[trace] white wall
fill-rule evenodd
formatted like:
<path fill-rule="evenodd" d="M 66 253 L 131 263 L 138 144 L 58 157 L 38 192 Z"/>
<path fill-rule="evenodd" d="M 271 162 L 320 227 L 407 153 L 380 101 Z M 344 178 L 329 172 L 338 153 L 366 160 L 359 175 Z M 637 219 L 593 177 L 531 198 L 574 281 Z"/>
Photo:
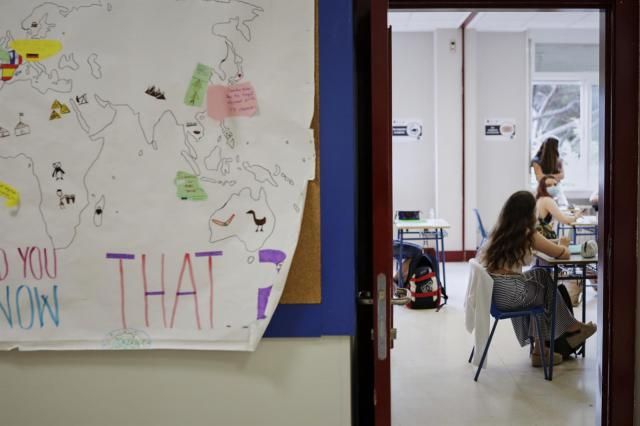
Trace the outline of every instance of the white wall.
<path fill-rule="evenodd" d="M 528 163 L 528 132 L 527 117 L 528 95 L 528 47 L 527 36 L 525 32 L 512 33 L 502 32 L 498 33 L 478 32 L 470 29 L 467 33 L 466 84 L 466 113 L 467 121 L 466 131 L 467 163 L 471 169 L 475 167 L 475 174 L 468 170 L 467 191 L 467 249 L 475 249 L 475 219 L 471 214 L 471 209 L 477 206 L 481 214 L 485 226 L 488 230 L 494 225 L 502 205 L 510 194 L 518 190 L 528 189 L 527 183 Z M 485 119 L 516 119 L 516 135 L 513 140 L 506 142 L 490 142 L 484 140 L 483 125 Z"/>
<path fill-rule="evenodd" d="M 394 142 L 392 146 L 393 152 L 393 206 L 394 212 L 398 210 L 421 210 L 426 218 L 430 209 L 435 207 L 434 133 L 433 122 L 434 118 L 433 71 L 433 33 L 393 33 L 392 60 L 393 65 L 392 80 L 392 114 L 394 119 L 423 119 L 423 139 L 418 142 Z"/>
<path fill-rule="evenodd" d="M 446 250 L 462 250 L 462 138 L 461 31 L 454 29 L 423 33 L 393 33 L 393 118 L 423 118 L 425 139 L 422 143 L 393 143 L 394 191 L 394 210 L 422 210 L 426 217 L 430 208 L 434 207 L 438 216 L 448 220 L 452 226 L 446 241 Z M 478 207 L 488 229 L 493 225 L 504 201 L 514 191 L 527 188 L 528 156 L 528 127 L 527 123 L 528 87 L 527 33 L 481 33 L 467 30 L 465 97 L 466 133 L 465 160 L 466 164 L 465 249 L 474 250 L 477 244 L 475 220 L 471 208 Z M 515 139 L 509 142 L 486 142 L 483 137 L 483 123 L 486 118 L 512 118 L 516 120 L 517 130 Z M 455 41 L 456 47 L 451 50 L 451 41 Z"/>
<path fill-rule="evenodd" d="M 461 30 L 453 29 L 437 29 L 434 36 L 435 70 L 434 76 L 435 85 L 435 126 L 436 190 L 436 208 L 437 216 L 445 219 L 451 224 L 445 244 L 445 250 L 462 250 L 462 116 L 462 65 Z M 451 46 L 452 41 L 456 46 Z"/>
<path fill-rule="evenodd" d="M 0 424 L 20 426 L 42 425 L 57 426 L 157 426 L 222 425 L 226 426 L 271 425 L 287 426 L 314 425 L 351 426 L 350 356 L 350 337 L 325 337 L 317 339 L 264 339 L 255 353 L 177 351 L 105 352 L 0 352 Z"/>

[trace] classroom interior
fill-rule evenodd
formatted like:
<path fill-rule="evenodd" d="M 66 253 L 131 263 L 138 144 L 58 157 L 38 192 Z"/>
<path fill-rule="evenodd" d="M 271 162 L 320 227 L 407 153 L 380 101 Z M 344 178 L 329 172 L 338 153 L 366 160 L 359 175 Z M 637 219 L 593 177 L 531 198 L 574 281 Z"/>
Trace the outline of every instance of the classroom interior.
<path fill-rule="evenodd" d="M 392 29 L 393 211 L 419 211 L 422 219 L 442 219 L 448 224 L 444 241 L 445 264 L 440 263 L 440 280 L 445 279 L 449 302 L 439 310 L 394 306 L 394 325 L 399 333 L 392 352 L 392 424 L 406 426 L 421 424 L 418 419 L 431 419 L 436 424 L 594 424 L 596 416 L 597 360 L 598 335 L 587 340 L 585 357 L 575 357 L 556 366 L 552 382 L 544 381 L 542 370 L 531 366 L 528 348 L 520 348 L 509 320 L 500 321 L 488 357 L 488 367 L 482 371 L 477 383 L 473 382 L 475 367 L 465 361 L 474 343 L 464 327 L 464 303 L 469 274 L 468 259 L 473 257 L 482 240 L 475 208 L 488 233 L 492 228 L 507 197 L 517 190 L 536 191 L 537 181 L 530 165 L 543 140 L 552 135 L 560 140 L 559 149 L 565 172 L 561 185 L 570 207 L 580 209 L 585 219 L 597 228 L 596 215 L 589 199 L 598 189 L 600 120 L 599 11 L 528 12 L 390 11 L 387 19 Z M 587 287 L 586 298 L 575 302 L 577 318 L 584 308 L 586 320 L 595 322 L 598 315 L 598 293 L 596 287 Z M 576 236 L 575 244 L 598 237 L 594 235 Z M 501 134 L 490 133 L 495 126 L 509 129 Z M 418 242 L 434 249 L 434 240 Z"/>

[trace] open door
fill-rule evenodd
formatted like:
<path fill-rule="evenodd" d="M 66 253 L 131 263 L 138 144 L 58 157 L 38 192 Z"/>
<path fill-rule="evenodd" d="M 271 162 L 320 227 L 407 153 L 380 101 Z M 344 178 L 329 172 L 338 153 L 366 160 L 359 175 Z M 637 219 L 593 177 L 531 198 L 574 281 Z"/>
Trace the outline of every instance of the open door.
<path fill-rule="evenodd" d="M 391 425 L 390 359 L 392 316 L 392 243 L 391 96 L 390 48 L 387 28 L 387 14 L 389 3 L 393 9 L 556 9 L 594 8 L 602 10 L 603 39 L 601 43 L 605 50 L 602 60 L 605 69 L 601 83 L 601 119 L 603 123 L 600 151 L 605 153 L 600 166 L 600 221 L 602 234 L 599 255 L 604 264 L 599 277 L 602 316 L 598 319 L 602 333 L 600 375 L 601 401 L 597 401 L 597 423 L 605 425 L 631 424 L 634 416 L 634 390 L 639 368 L 636 359 L 637 256 L 636 251 L 638 216 L 637 200 L 638 146 L 638 36 L 639 6 L 637 1 L 615 0 L 531 0 L 516 2 L 508 0 L 354 0 L 356 15 L 358 140 L 358 282 L 361 304 L 358 310 L 358 327 L 354 360 L 354 424 L 385 426 Z"/>
<path fill-rule="evenodd" d="M 358 142 L 359 160 L 358 169 L 359 187 L 358 194 L 359 218 L 358 229 L 359 259 L 358 263 L 359 287 L 358 327 L 355 351 L 354 423 L 360 425 L 391 426 L 391 405 L 390 350 L 392 346 L 392 313 L 393 285 L 392 280 L 393 260 L 391 122 L 391 55 L 390 51 L 391 33 L 387 26 L 388 1 L 356 0 L 356 34 L 358 49 Z"/>
<path fill-rule="evenodd" d="M 387 32 L 371 31 L 371 80 L 372 88 L 371 111 L 371 131 L 372 172 L 371 176 L 372 194 L 372 257 L 373 277 L 372 288 L 373 302 L 374 390 L 375 426 L 391 426 L 390 361 L 390 351 L 392 344 L 392 316 L 391 301 L 393 297 L 392 284 L 393 255 L 392 246 L 393 234 L 392 223 L 393 217 L 392 210 L 391 87 L 391 32 L 387 25 L 387 16 L 388 6 L 386 1 L 373 1 L 371 12 L 371 28 L 387 28 Z"/>

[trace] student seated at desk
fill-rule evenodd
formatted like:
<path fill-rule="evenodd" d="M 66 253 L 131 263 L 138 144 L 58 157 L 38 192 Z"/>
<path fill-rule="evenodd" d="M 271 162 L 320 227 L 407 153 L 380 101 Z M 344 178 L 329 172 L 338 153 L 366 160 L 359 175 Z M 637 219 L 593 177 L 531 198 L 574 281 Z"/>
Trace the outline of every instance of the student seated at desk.
<path fill-rule="evenodd" d="M 553 257 L 565 259 L 571 257 L 568 248 L 549 241 L 536 231 L 535 198 L 529 191 L 519 191 L 510 196 L 503 207 L 497 222 L 479 255 L 480 260 L 494 280 L 493 293 L 493 302 L 500 310 L 511 311 L 537 306 L 544 306 L 545 312 L 541 322 L 542 333 L 546 341 L 550 338 L 553 290 L 557 292 L 556 315 L 556 337 L 565 336 L 568 344 L 573 348 L 579 347 L 587 338 L 595 333 L 596 327 L 593 323 L 584 324 L 575 319 L 557 291 L 552 278 L 546 269 L 536 268 L 523 272 L 523 267 L 531 264 L 533 249 Z M 528 316 L 511 319 L 517 339 L 521 346 L 525 346 L 531 336 L 537 336 L 533 329 L 533 323 Z M 536 340 L 531 358 L 532 366 L 537 367 L 542 365 L 540 354 L 541 342 Z M 563 356 L 555 352 L 553 359 L 554 365 L 562 362 Z"/>
<path fill-rule="evenodd" d="M 574 214 L 566 214 L 561 211 L 554 198 L 558 195 L 557 181 L 553 175 L 545 175 L 539 180 L 536 196 L 536 207 L 537 223 L 536 228 L 546 239 L 553 239 L 558 238 L 553 228 L 552 223 L 553 220 L 567 225 L 575 222 L 582 215 L 581 211 Z"/>

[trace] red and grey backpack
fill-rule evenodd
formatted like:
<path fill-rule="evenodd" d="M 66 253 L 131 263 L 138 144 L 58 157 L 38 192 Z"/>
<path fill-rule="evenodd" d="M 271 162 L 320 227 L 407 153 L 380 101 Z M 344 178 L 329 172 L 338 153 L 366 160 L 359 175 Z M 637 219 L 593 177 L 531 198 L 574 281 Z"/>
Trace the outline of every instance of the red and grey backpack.
<path fill-rule="evenodd" d="M 431 254 L 423 252 L 422 248 L 414 244 L 408 243 L 402 244 L 402 258 L 409 261 L 409 266 L 405 277 L 404 273 L 401 281 L 398 285 L 408 289 L 411 297 L 411 301 L 407 306 L 412 309 L 436 309 L 442 306 L 446 300 L 447 296 L 440 282 L 437 271 L 435 258 Z M 394 256 L 399 257 L 400 253 L 400 243 L 396 241 L 394 244 Z"/>
<path fill-rule="evenodd" d="M 411 302 L 407 306 L 413 309 L 435 309 L 441 306 L 444 294 L 431 260 L 429 256 L 425 254 L 420 259 L 419 264 L 416 268 L 413 275 L 409 280 L 408 286 L 411 298 Z"/>

